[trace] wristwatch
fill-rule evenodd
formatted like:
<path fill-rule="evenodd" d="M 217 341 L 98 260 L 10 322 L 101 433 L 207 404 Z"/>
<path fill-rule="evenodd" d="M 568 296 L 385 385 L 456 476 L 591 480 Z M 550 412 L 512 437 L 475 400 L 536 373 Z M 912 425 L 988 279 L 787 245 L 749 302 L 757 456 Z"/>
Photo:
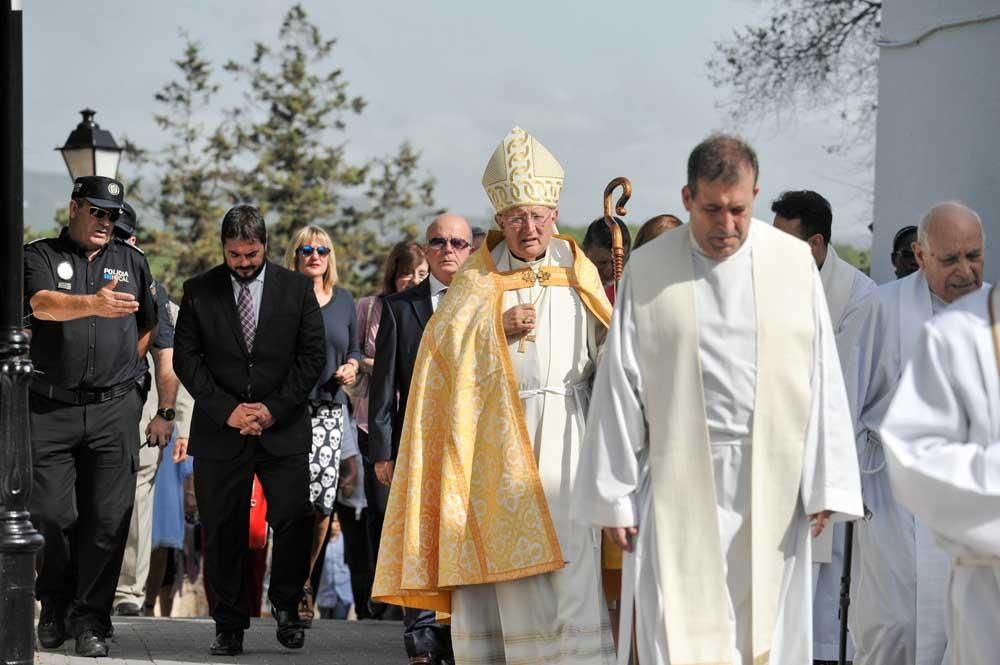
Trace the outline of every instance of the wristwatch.
<path fill-rule="evenodd" d="M 156 411 L 156 415 L 162 418 L 167 421 L 173 421 L 175 418 L 175 410 L 172 408 L 161 408 Z"/>

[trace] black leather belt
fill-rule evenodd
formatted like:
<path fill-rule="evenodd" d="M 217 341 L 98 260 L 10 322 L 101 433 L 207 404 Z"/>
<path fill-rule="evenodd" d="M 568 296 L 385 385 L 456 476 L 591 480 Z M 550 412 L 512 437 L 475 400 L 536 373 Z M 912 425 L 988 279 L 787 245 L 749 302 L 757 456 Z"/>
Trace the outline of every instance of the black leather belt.
<path fill-rule="evenodd" d="M 52 385 L 41 379 L 36 375 L 32 377 L 30 387 L 31 391 L 55 401 L 73 405 L 85 405 L 106 402 L 125 395 L 132 391 L 137 389 L 138 385 L 134 379 L 110 387 L 102 388 L 71 390 Z"/>

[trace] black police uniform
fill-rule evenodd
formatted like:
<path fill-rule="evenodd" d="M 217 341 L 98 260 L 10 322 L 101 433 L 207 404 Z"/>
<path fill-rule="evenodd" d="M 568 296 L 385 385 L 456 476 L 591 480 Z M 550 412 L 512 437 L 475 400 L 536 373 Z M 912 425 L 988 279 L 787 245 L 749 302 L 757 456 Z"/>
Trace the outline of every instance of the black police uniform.
<path fill-rule="evenodd" d="M 90 261 L 64 228 L 58 237 L 31 242 L 24 250 L 24 284 L 26 305 L 37 292 L 45 290 L 74 295 L 94 294 L 114 278 L 119 279 L 116 291 L 134 294 L 140 306 L 136 314 L 120 318 L 86 317 L 59 323 L 46 318 L 44 311 L 31 311 L 31 356 L 35 369 L 30 395 L 33 477 L 30 512 L 35 526 L 45 537 L 35 594 L 50 611 L 66 612 L 66 631 L 73 636 L 90 629 L 104 635 L 110 627 L 110 615 L 133 506 L 139 450 L 138 425 L 142 407 L 140 388 L 146 370 L 144 360 L 138 353 L 138 336 L 158 323 L 149 265 L 141 251 L 120 239 L 112 239 Z"/>

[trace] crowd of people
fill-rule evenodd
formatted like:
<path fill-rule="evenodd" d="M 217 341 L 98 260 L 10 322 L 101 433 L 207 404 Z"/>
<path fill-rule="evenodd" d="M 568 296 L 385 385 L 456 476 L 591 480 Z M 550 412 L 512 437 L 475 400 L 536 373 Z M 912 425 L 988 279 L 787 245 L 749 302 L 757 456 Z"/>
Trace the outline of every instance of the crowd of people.
<path fill-rule="evenodd" d="M 713 134 L 692 150 L 681 195 L 688 218 L 656 214 L 632 234 L 620 219 L 627 268 L 617 283 L 611 229 L 603 217 L 591 222 L 581 246 L 557 230 L 564 168 L 536 138 L 515 127 L 490 156 L 482 180 L 497 226 L 487 234 L 451 212 L 434 218 L 420 241 L 399 241 L 386 256 L 377 294 L 358 298 L 339 284 L 336 248 L 324 228 L 308 224 L 294 234 L 281 263 L 269 261 L 266 219 L 252 204 L 232 206 L 220 224 L 220 264 L 186 282 L 179 306 L 170 300 L 136 243 L 137 215 L 115 179 L 89 175 L 75 181 L 62 234 L 25 246 L 25 300 L 31 331 L 32 520 L 46 541 L 37 563 L 38 643 L 51 650 L 71 638 L 81 656 L 108 656 L 113 614 L 170 616 L 179 587 L 202 588 L 216 629 L 212 655 L 239 655 L 251 617 L 268 607 L 283 647 L 301 649 L 315 619 L 402 619 L 401 647 L 413 664 L 464 663 L 833 663 L 842 655 L 860 665 L 984 665 L 996 657 L 1000 616 L 1000 461 L 1000 330 L 990 289 L 983 285 L 984 235 L 980 216 L 960 202 L 940 202 L 895 235 L 891 258 L 898 280 L 880 286 L 838 256 L 832 242 L 832 206 L 815 190 L 787 190 L 771 204 L 773 224 L 752 218 L 760 168 L 753 148 L 737 136 Z M 855 529 L 847 653 L 839 654 L 847 523 Z"/>

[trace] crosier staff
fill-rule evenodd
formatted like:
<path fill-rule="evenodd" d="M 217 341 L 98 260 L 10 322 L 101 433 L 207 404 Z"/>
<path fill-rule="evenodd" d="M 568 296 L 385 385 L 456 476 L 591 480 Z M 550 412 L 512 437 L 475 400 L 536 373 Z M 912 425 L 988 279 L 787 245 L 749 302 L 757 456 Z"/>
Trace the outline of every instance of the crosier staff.
<path fill-rule="evenodd" d="M 622 187 L 622 193 L 614 209 L 614 214 L 624 217 L 627 213 L 625 205 L 631 197 L 632 187 L 631 183 L 626 177 L 616 177 L 607 184 L 604 193 L 604 220 L 610 229 L 611 237 L 611 249 L 614 265 L 614 290 L 616 295 L 618 283 L 621 278 L 624 266 L 625 249 L 621 229 L 614 219 L 612 209 L 612 198 L 616 188 Z"/>

